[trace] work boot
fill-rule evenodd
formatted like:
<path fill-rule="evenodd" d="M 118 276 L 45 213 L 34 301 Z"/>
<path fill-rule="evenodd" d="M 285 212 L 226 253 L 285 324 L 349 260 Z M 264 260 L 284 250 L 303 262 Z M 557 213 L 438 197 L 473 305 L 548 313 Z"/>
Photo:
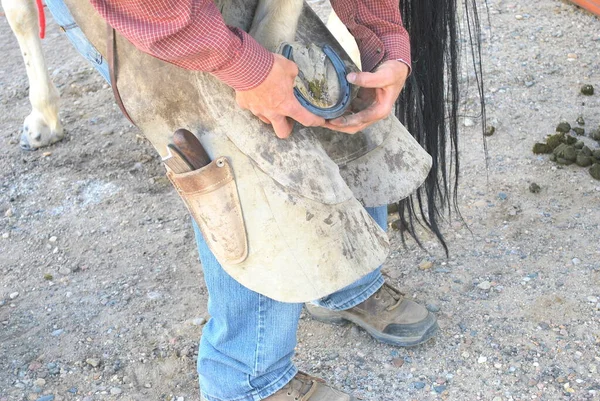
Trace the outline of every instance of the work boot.
<path fill-rule="evenodd" d="M 298 372 L 292 380 L 281 389 L 272 395 L 262 400 L 265 401 L 357 401 L 354 397 L 334 389 L 325 384 L 324 380 Z M 205 401 L 203 397 L 201 401 Z"/>
<path fill-rule="evenodd" d="M 426 342 L 435 335 L 439 328 L 436 317 L 423 306 L 411 300 L 405 298 L 404 294 L 390 285 L 385 283 L 378 291 L 366 300 L 352 308 L 339 311 L 331 310 L 311 304 L 305 305 L 310 315 L 317 320 L 329 323 L 341 323 L 345 321 L 349 321 L 357 325 L 365 330 L 376 339 L 382 342 L 399 346 L 414 346 Z"/>

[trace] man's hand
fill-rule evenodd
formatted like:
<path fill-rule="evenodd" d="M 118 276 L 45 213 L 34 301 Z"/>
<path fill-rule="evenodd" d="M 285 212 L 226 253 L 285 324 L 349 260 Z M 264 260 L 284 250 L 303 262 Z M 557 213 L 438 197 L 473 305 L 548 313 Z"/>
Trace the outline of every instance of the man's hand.
<path fill-rule="evenodd" d="M 350 114 L 328 121 L 324 126 L 330 129 L 351 134 L 357 133 L 372 124 L 387 117 L 392 112 L 395 102 L 403 87 L 409 72 L 408 65 L 396 60 L 388 60 L 383 63 L 372 73 L 368 72 L 352 73 L 348 74 L 348 81 L 361 87 L 358 96 L 352 104 L 352 109 L 359 111 L 355 114 Z"/>
<path fill-rule="evenodd" d="M 239 106 L 250 111 L 264 122 L 273 126 L 276 134 L 279 138 L 287 138 L 292 132 L 295 123 L 289 119 L 297 121 L 305 126 L 323 126 L 326 120 L 311 113 L 300 105 L 293 92 L 294 80 L 298 73 L 297 64 L 276 53 L 273 67 L 266 79 L 256 88 L 249 90 L 236 92 L 236 99 Z"/>

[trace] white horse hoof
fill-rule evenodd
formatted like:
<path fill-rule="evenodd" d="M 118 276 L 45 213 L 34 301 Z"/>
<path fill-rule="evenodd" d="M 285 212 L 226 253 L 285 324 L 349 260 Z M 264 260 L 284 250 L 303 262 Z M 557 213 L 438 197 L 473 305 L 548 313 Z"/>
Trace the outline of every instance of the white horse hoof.
<path fill-rule="evenodd" d="M 62 125 L 58 120 L 53 127 L 46 122 L 42 114 L 33 110 L 31 114 L 26 117 L 23 125 L 23 129 L 20 140 L 20 145 L 23 150 L 35 150 L 42 147 L 48 146 L 59 141 L 64 138 L 64 131 Z"/>

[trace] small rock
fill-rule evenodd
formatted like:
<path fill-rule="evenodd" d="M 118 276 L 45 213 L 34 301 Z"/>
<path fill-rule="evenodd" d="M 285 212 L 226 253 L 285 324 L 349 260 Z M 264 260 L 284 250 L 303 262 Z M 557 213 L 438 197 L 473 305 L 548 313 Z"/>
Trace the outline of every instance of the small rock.
<path fill-rule="evenodd" d="M 576 119 L 576 123 L 581 126 L 584 126 L 585 125 L 585 121 L 583 117 L 584 116 L 580 116 Z"/>
<path fill-rule="evenodd" d="M 403 358 L 395 358 L 392 360 L 392 364 L 396 367 L 399 368 L 403 366 L 405 361 L 404 360 Z"/>
<path fill-rule="evenodd" d="M 573 145 L 575 149 L 581 150 L 585 145 L 583 141 L 579 140 L 581 141 L 578 141 Z"/>
<path fill-rule="evenodd" d="M 590 132 L 590 137 L 595 140 L 600 141 L 600 128 L 597 129 Z"/>
<path fill-rule="evenodd" d="M 144 386 L 146 388 L 150 388 L 153 386 L 149 383 L 145 383 Z"/>
<path fill-rule="evenodd" d="M 52 336 L 57 337 L 61 335 L 64 331 L 63 329 L 56 329 L 58 330 L 54 330 L 51 334 Z"/>
<path fill-rule="evenodd" d="M 507 194 L 503 192 L 499 192 L 498 194 L 498 198 L 501 200 L 505 200 L 509 197 L 508 196 Z"/>
<path fill-rule="evenodd" d="M 193 319 L 192 324 L 196 326 L 201 326 L 205 324 L 206 323 L 206 319 L 202 317 L 198 317 L 198 318 Z"/>
<path fill-rule="evenodd" d="M 570 60 L 574 60 L 578 59 L 578 55 L 574 53 L 568 53 L 567 55 L 567 59 Z"/>
<path fill-rule="evenodd" d="M 588 296 L 587 298 L 588 302 L 593 303 L 594 303 L 594 304 L 598 302 L 598 297 L 592 296 Z"/>
<path fill-rule="evenodd" d="M 556 128 L 556 132 L 565 133 L 566 133 L 570 132 L 571 128 L 570 124 L 567 122 L 562 122 L 558 124 Z"/>
<path fill-rule="evenodd" d="M 435 313 L 439 312 L 441 308 L 436 304 L 432 303 L 428 303 L 427 305 L 426 303 L 426 307 L 430 312 Z"/>
<path fill-rule="evenodd" d="M 529 191 L 532 193 L 539 193 L 541 191 L 541 187 L 536 183 L 531 183 L 529 186 Z"/>
<path fill-rule="evenodd" d="M 9 294 L 9 297 L 12 301 L 12 299 L 16 299 L 19 295 L 19 292 L 13 292 Z"/>
<path fill-rule="evenodd" d="M 489 290 L 491 288 L 491 284 L 488 280 L 482 282 L 477 285 L 478 288 L 484 290 Z"/>
<path fill-rule="evenodd" d="M 425 383 L 424 382 L 416 381 L 417 382 L 413 382 L 413 387 L 416 389 L 423 389 L 425 387 Z"/>
<path fill-rule="evenodd" d="M 110 394 L 113 395 L 118 395 L 122 393 L 122 392 L 121 388 L 117 387 L 112 387 L 110 390 Z"/>
<path fill-rule="evenodd" d="M 573 127 L 572 130 L 579 136 L 583 136 L 585 133 L 585 129 L 580 127 Z"/>
<path fill-rule="evenodd" d="M 593 153 L 589 147 L 588 146 L 584 146 L 581 150 L 581 154 L 585 156 L 588 156 L 593 157 Z"/>
<path fill-rule="evenodd" d="M 91 366 L 95 368 L 99 366 L 101 364 L 101 360 L 98 358 L 88 358 L 87 360 L 86 358 L 86 363 Z"/>
<path fill-rule="evenodd" d="M 580 90 L 581 94 L 587 96 L 592 96 L 594 93 L 594 89 L 593 85 L 589 84 L 586 84 L 582 86 Z"/>
<path fill-rule="evenodd" d="M 420 270 L 427 270 L 432 268 L 433 266 L 433 262 L 428 260 L 424 260 L 420 262 L 418 266 Z"/>
<path fill-rule="evenodd" d="M 44 396 L 39 398 L 35 401 L 52 401 L 56 398 L 55 397 L 54 395 L 46 395 Z"/>
<path fill-rule="evenodd" d="M 57 237 L 56 236 L 52 236 L 49 238 L 49 242 L 54 243 L 57 241 Z"/>
<path fill-rule="evenodd" d="M 8 232 L 6 232 L 2 234 L 2 238 L 4 239 L 8 239 L 10 237 L 10 233 Z"/>
<path fill-rule="evenodd" d="M 35 386 L 41 387 L 45 386 L 46 382 L 45 379 L 41 378 L 39 378 L 35 380 L 34 383 Z"/>
<path fill-rule="evenodd" d="M 14 212 L 12 208 L 9 208 L 5 213 L 5 217 L 12 217 L 14 214 Z"/>
<path fill-rule="evenodd" d="M 484 136 L 490 136 L 494 135 L 494 134 L 496 130 L 495 126 L 489 125 L 485 127 Z"/>
<path fill-rule="evenodd" d="M 433 388 L 436 393 L 440 394 L 444 392 L 446 390 L 447 386 L 443 385 L 438 385 L 440 386 L 434 386 Z"/>
<path fill-rule="evenodd" d="M 581 260 L 578 258 L 573 258 L 572 261 L 573 265 L 577 265 L 581 263 Z"/>
<path fill-rule="evenodd" d="M 71 273 L 71 269 L 65 266 L 62 266 L 59 270 L 59 274 L 64 275 L 69 275 Z"/>
<path fill-rule="evenodd" d="M 464 126 L 467 127 L 471 127 L 475 125 L 475 123 L 473 119 L 469 118 L 465 118 L 464 121 Z"/>
<path fill-rule="evenodd" d="M 483 356 L 480 356 L 477 361 L 479 364 L 483 364 L 487 362 L 487 357 Z"/>
<path fill-rule="evenodd" d="M 592 153 L 592 155 L 596 160 L 600 160 L 600 149 L 595 149 Z"/>
<path fill-rule="evenodd" d="M 600 180 L 600 164 L 596 163 L 589 169 L 589 172 L 592 177 L 597 180 Z"/>

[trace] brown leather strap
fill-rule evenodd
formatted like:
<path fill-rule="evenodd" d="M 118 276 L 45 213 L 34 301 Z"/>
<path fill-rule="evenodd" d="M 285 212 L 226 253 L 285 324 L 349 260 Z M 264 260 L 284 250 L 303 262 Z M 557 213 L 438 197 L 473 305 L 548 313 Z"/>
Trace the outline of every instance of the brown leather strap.
<path fill-rule="evenodd" d="M 116 74 L 117 66 L 117 62 L 116 39 L 115 30 L 109 25 L 107 25 L 107 62 L 108 60 L 110 79 L 114 97 L 120 109 L 125 117 L 134 125 L 136 125 L 128 113 L 122 101 L 119 91 L 118 91 Z"/>

